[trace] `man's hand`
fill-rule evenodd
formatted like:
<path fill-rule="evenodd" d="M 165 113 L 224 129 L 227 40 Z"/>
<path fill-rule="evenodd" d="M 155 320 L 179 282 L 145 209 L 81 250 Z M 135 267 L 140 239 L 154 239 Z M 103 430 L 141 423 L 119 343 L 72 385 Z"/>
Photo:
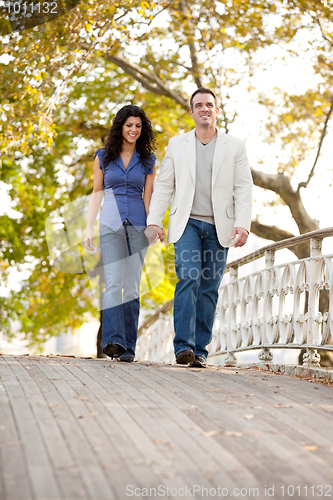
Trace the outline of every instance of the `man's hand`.
<path fill-rule="evenodd" d="M 237 238 L 236 239 L 234 244 L 234 248 L 238 247 L 242 247 L 246 242 L 248 238 L 248 231 L 245 229 L 241 227 L 235 227 L 232 234 L 231 239 Z"/>
<path fill-rule="evenodd" d="M 160 227 L 156 225 L 151 225 L 146 228 L 145 233 L 150 245 L 152 245 L 156 243 L 159 238 L 162 243 L 164 241 L 164 237 L 165 231 Z"/>

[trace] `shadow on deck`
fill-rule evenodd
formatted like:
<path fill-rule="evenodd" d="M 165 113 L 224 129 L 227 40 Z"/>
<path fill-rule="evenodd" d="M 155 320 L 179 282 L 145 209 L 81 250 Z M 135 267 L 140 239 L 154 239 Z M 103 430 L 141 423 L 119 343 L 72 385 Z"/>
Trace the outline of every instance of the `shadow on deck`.
<path fill-rule="evenodd" d="M 0 361 L 0 498 L 4 500 L 87 500 L 105 500 L 133 498 L 238 498 L 273 499 L 333 497 L 333 388 L 318 383 L 260 370 L 218 367 L 199 369 L 147 362 L 123 363 L 107 360 L 73 358 L 69 357 L 3 356 Z"/>

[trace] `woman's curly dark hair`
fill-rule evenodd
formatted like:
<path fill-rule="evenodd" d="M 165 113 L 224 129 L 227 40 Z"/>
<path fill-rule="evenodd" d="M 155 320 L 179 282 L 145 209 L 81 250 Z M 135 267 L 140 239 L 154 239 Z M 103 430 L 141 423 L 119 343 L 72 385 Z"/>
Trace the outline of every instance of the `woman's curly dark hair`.
<path fill-rule="evenodd" d="M 106 141 L 103 162 L 104 167 L 107 167 L 110 161 L 116 160 L 121 152 L 123 139 L 122 134 L 122 128 L 124 124 L 129 117 L 140 117 L 142 122 L 142 127 L 141 134 L 136 143 L 136 149 L 140 156 L 145 167 L 149 167 L 151 155 L 156 148 L 154 134 L 151 123 L 142 108 L 135 105 L 126 105 L 119 110 L 113 119 L 110 132 Z"/>

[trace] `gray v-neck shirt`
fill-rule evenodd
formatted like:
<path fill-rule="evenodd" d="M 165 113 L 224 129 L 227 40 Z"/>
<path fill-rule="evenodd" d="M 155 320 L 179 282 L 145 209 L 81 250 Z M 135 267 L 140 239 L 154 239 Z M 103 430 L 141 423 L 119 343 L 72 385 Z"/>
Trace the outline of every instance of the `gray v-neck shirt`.
<path fill-rule="evenodd" d="M 215 225 L 212 202 L 212 176 L 213 162 L 217 138 L 217 133 L 210 142 L 204 145 L 196 137 L 196 184 L 194 197 L 190 217 L 202 221 Z"/>

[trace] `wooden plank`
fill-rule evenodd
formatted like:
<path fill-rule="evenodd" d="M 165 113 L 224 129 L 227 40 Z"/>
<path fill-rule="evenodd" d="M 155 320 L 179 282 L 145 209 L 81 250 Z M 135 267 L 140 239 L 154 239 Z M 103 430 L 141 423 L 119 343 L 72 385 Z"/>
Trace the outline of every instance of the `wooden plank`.
<path fill-rule="evenodd" d="M 57 420 L 72 455 L 74 461 L 80 472 L 86 493 L 90 499 L 105 499 L 112 500 L 115 496 L 111 486 L 108 481 L 103 469 L 98 462 L 93 448 L 87 440 L 81 421 L 84 418 L 92 422 L 88 415 L 84 415 L 75 394 L 67 383 L 57 372 L 57 365 L 62 361 L 55 361 L 50 365 L 46 362 L 37 365 L 47 378 L 40 382 L 40 386 L 45 398 L 50 406 L 54 416 Z"/>
<path fill-rule="evenodd" d="M 91 378 L 79 369 L 78 372 L 80 378 L 70 377 L 71 381 L 71 386 L 75 391 L 77 396 L 86 408 L 81 407 L 80 412 L 82 416 L 82 421 L 86 417 L 87 413 L 92 412 L 97 425 L 92 434 L 91 433 L 92 427 L 86 425 L 85 430 L 87 437 L 98 454 L 99 460 L 103 465 L 111 483 L 119 498 L 124 498 L 124 490 L 121 485 L 128 484 L 138 488 L 140 484 L 133 476 L 131 468 L 128 462 L 137 462 L 141 470 L 138 476 L 141 482 L 143 477 L 142 472 L 146 470 L 142 454 L 136 454 L 128 437 L 125 433 L 119 432 L 119 427 L 106 408 L 108 404 L 106 392 L 102 390 L 97 386 L 91 387 Z M 71 362 L 65 367 L 75 369 Z M 122 450 L 126 450 L 125 459 Z"/>
<path fill-rule="evenodd" d="M 35 364 L 26 362 L 20 363 L 16 360 L 11 361 L 11 368 L 22 388 L 34 414 L 37 423 L 39 427 L 52 462 L 55 467 L 73 467 L 74 463 L 59 428 L 50 408 L 32 375 L 36 377 L 40 376 L 40 370 Z"/>
<path fill-rule="evenodd" d="M 47 500 L 48 499 L 61 498 L 59 487 L 50 462 L 48 454 L 35 421 L 33 413 L 20 384 L 11 369 L 12 364 L 16 361 L 11 358 L 4 357 L 3 359 L 7 362 L 8 369 L 6 371 L 2 366 L 3 380 L 3 384 L 7 391 L 10 403 L 18 431 L 18 435 L 23 444 L 23 449 L 26 467 L 32 486 L 32 498 Z"/>
<path fill-rule="evenodd" d="M 10 402 L 7 394 L 2 394 L 0 404 L 0 442 L 2 462 L 2 475 L 3 499 L 10 500 L 14 498 L 18 500 L 28 497 L 33 498 L 32 488 L 28 477 L 22 443 L 18 435 L 13 413 L 11 409 Z M 0 384 L 3 385 L 2 379 Z"/>
<path fill-rule="evenodd" d="M 33 360 L 24 358 L 17 358 L 16 362 L 12 361 L 11 367 L 22 387 L 29 402 L 34 415 L 42 437 L 49 454 L 61 492 L 61 497 L 69 500 L 73 499 L 73 494 L 78 499 L 84 499 L 88 498 L 85 492 L 83 482 L 76 468 L 68 446 L 67 446 L 57 422 L 53 414 L 38 385 L 41 379 L 42 374 L 37 365 Z"/>
<path fill-rule="evenodd" d="M 226 396 L 233 397 L 238 392 L 237 398 L 234 399 L 233 402 L 239 404 L 244 400 L 248 399 L 246 393 L 250 394 L 254 392 L 252 399 L 252 406 L 258 406 L 263 405 L 266 410 L 271 406 L 280 409 L 275 413 L 277 417 L 282 414 L 289 413 L 282 408 L 296 407 L 303 408 L 306 400 L 302 400 L 293 392 L 289 394 L 286 393 L 286 388 L 282 388 L 274 382 L 268 386 L 260 384 L 261 379 L 266 379 L 265 375 L 258 378 L 258 390 L 254 387 L 252 381 L 250 382 L 246 373 L 246 378 L 244 378 L 238 383 L 237 378 L 228 376 L 228 387 L 233 390 L 225 391 Z M 314 402 L 310 407 L 308 401 L 306 401 L 308 407 L 304 417 L 309 419 L 309 423 L 313 428 L 313 421 L 316 421 L 318 429 L 310 429 L 315 439 L 321 441 L 326 439 L 326 432 L 323 431 L 320 433 L 321 426 L 327 424 L 327 418 L 320 412 L 316 411 Z M 212 394 L 223 388 L 214 382 L 214 378 L 210 377 L 210 385 L 211 389 L 207 391 L 205 397 L 210 397 L 212 400 Z M 201 387 L 204 389 L 206 385 L 205 381 L 198 379 L 195 382 L 197 388 Z M 323 387 L 329 390 L 328 394 L 332 394 L 332 389 Z M 324 395 L 325 399 L 328 397 L 326 392 Z M 294 380 L 294 383 L 298 383 L 300 381 Z M 277 380 L 279 384 L 279 377 Z M 296 391 L 298 389 L 292 388 Z"/>
<path fill-rule="evenodd" d="M 168 481 L 176 486 L 178 479 L 178 475 L 174 476 L 175 470 L 170 470 L 170 463 L 165 457 L 165 448 L 161 452 L 156 444 L 147 435 L 147 425 L 143 428 L 138 426 L 137 419 L 133 419 L 133 415 L 137 416 L 140 412 L 140 408 L 137 402 L 140 396 L 137 392 L 135 399 L 126 396 L 122 388 L 118 390 L 113 371 L 111 372 L 108 365 L 103 367 L 102 371 L 99 365 L 98 371 L 92 372 L 91 366 L 83 374 L 81 370 L 75 370 L 75 367 L 68 365 L 68 369 L 75 373 L 79 379 L 85 381 L 84 391 L 92 390 L 95 394 L 99 394 L 102 401 L 117 392 L 117 404 L 113 403 L 106 403 L 105 408 L 111 413 L 117 424 L 118 429 L 123 428 L 123 433 L 127 433 L 127 446 L 131 450 L 131 455 L 124 458 L 133 463 L 133 452 L 135 448 L 139 454 L 136 459 L 138 463 L 149 463 L 153 469 L 151 476 L 147 475 L 147 466 L 143 476 L 141 472 L 139 479 L 143 487 L 157 487 L 164 484 L 164 475 L 168 475 Z M 126 413 L 129 407 L 131 410 L 130 414 Z M 149 418 L 146 410 L 145 414 L 146 419 Z M 94 378 L 90 376 L 94 372 Z M 124 489 L 121 492 L 124 497 Z M 183 484 L 179 482 L 178 487 Z M 145 408 L 150 411 L 152 408 Z M 144 401 L 146 406 L 147 400 Z"/>
<path fill-rule="evenodd" d="M 178 434 L 183 447 L 188 450 L 189 454 L 198 460 L 198 465 L 209 464 L 210 470 L 215 472 L 213 480 L 216 487 L 219 483 L 224 484 L 231 489 L 237 486 L 237 483 L 241 476 L 244 487 L 253 485 L 255 478 L 233 455 L 208 436 L 204 435 L 205 429 L 197 425 L 189 416 L 189 411 L 195 404 L 190 395 L 190 403 L 175 394 L 175 376 L 169 377 L 168 383 L 164 385 L 162 381 L 155 370 L 155 364 L 152 369 L 148 368 L 148 372 L 151 371 L 150 377 L 144 375 L 138 370 L 137 375 L 141 384 L 143 382 L 155 390 L 156 398 L 163 409 L 167 419 L 171 422 L 176 422 L 182 431 Z M 208 473 L 208 469 L 204 472 Z"/>
<path fill-rule="evenodd" d="M 323 446 L 327 445 L 327 435 L 330 434 L 331 422 L 320 409 L 318 402 L 322 402 L 323 397 L 325 402 L 328 398 L 332 398 L 332 389 L 328 387 L 320 387 L 325 390 L 320 392 L 320 396 L 317 400 L 317 404 L 308 402 L 310 398 L 300 397 L 297 391 L 298 384 L 303 381 L 283 377 L 282 381 L 278 374 L 273 381 L 263 375 L 254 375 L 257 385 L 263 380 L 262 384 L 256 390 L 253 385 L 249 383 L 250 376 L 245 372 L 242 373 L 247 377 L 238 383 L 237 378 L 232 377 L 228 379 L 228 386 L 235 391 L 242 389 L 254 392 L 252 400 L 252 408 L 255 406 L 262 406 L 261 412 L 263 416 L 268 414 L 284 427 L 284 431 L 290 431 L 294 436 L 295 432 L 299 435 L 300 439 L 311 440 L 316 444 Z M 233 403 L 241 404 L 244 397 L 244 392 L 243 396 L 238 397 Z M 219 389 L 212 383 L 213 391 Z M 280 386 L 286 382 L 286 387 Z M 320 391 L 315 391 L 317 396 Z M 289 385 L 291 381 L 293 385 Z"/>
<path fill-rule="evenodd" d="M 1 466 L 1 494 L 0 498 L 7 500 L 17 499 L 18 500 L 25 499 L 28 497 L 33 498 L 32 490 L 28 478 L 25 462 L 22 443 L 19 438 L 13 414 L 7 392 L 4 385 L 8 371 L 6 362 L 0 357 L 0 444 Z"/>
<path fill-rule="evenodd" d="M 128 454 L 130 458 L 133 458 L 126 436 L 118 435 L 116 422 L 114 422 L 109 414 L 103 410 L 103 406 L 99 398 L 97 401 L 93 400 L 91 402 L 94 412 L 98 414 L 93 417 L 97 420 L 101 433 L 94 434 L 92 437 L 93 444 L 89 444 L 91 449 L 93 449 L 97 452 L 107 453 L 107 458 L 101 458 L 101 464 L 103 464 L 105 474 L 112 475 L 111 479 L 114 481 L 120 475 L 127 472 L 127 469 L 122 467 L 123 463 L 119 459 L 119 455 L 117 452 L 117 447 L 123 448 Z M 81 457 L 84 457 L 84 451 L 77 444 L 74 432 L 67 432 L 70 443 L 77 460 L 83 470 L 86 465 L 81 463 Z M 48 375 L 55 380 L 62 380 L 62 378 L 48 366 Z M 115 471 L 112 467 L 115 463 L 119 469 Z M 85 411 L 83 411 L 83 415 L 75 413 L 78 417 L 84 417 Z M 131 480 L 134 486 L 138 486 L 135 481 Z M 80 441 L 86 438 L 83 433 Z M 128 484 L 130 484 L 130 477 L 128 477 Z M 67 404 L 63 399 L 62 404 Z M 58 408 L 55 405 L 54 412 Z M 105 398 L 104 391 L 102 397 Z M 57 390 L 59 400 L 60 396 Z M 53 400 L 56 400 L 53 394 Z M 86 382 L 82 381 L 83 385 Z M 80 397 L 86 397 L 81 395 Z M 65 418 L 65 415 L 61 415 Z"/>
<path fill-rule="evenodd" d="M 193 463 L 183 451 L 175 442 L 175 437 L 172 433 L 167 433 L 162 420 L 161 422 L 162 413 L 154 401 L 145 395 L 132 384 L 132 379 L 127 381 L 120 372 L 121 378 L 118 376 L 112 378 L 112 382 L 122 389 L 122 397 L 117 399 L 125 406 L 131 401 L 138 402 L 132 415 L 136 422 L 141 428 L 143 432 L 147 434 L 151 441 L 160 451 L 159 456 L 154 458 L 156 459 L 155 474 L 163 475 L 164 473 L 168 478 L 168 486 L 174 488 L 180 488 L 184 486 L 184 480 L 190 484 L 198 480 L 199 469 L 195 469 Z M 89 375 L 94 375 L 94 380 L 98 381 L 101 374 L 97 372 L 93 373 L 89 371 Z M 204 486 L 209 487 L 207 480 L 203 477 Z M 167 463 L 169 467 L 163 466 L 163 463 Z M 112 374 L 116 376 L 116 369 Z M 145 445 L 141 448 L 146 451 Z M 150 455 L 146 455 L 147 459 L 149 460 Z M 74 370 L 73 366 L 67 368 Z M 178 475 L 181 469 L 181 477 Z"/>
<path fill-rule="evenodd" d="M 207 451 L 206 447 L 202 448 L 193 439 L 193 432 L 192 428 L 187 426 L 186 429 L 179 425 L 180 420 L 179 415 L 175 414 L 173 419 L 166 413 L 166 406 L 170 409 L 170 405 L 165 405 L 165 399 L 156 394 L 156 386 L 153 379 L 147 380 L 140 374 L 139 378 L 135 378 L 135 372 L 123 366 L 123 371 L 127 371 L 127 375 L 131 377 L 131 383 L 136 389 L 139 388 L 146 394 L 151 394 L 151 396 L 159 406 L 158 420 L 180 449 L 184 449 L 187 454 L 187 462 L 190 464 L 193 471 L 190 484 L 195 484 L 199 479 L 204 488 L 209 488 L 219 485 L 215 477 L 218 473 L 218 480 L 231 489 L 237 486 L 232 481 L 228 475 L 224 473 L 216 462 L 214 457 Z M 180 407 L 181 411 L 184 414 L 184 409 Z M 122 379 L 126 376 L 122 375 Z"/>
<path fill-rule="evenodd" d="M 106 360 L 68 358 L 9 357 L 0 359 L 0 374 L 8 394 L 0 389 L 0 496 L 6 500 L 37 500 L 44 498 L 75 500 L 124 500 L 127 496 L 126 486 L 139 491 L 135 498 L 147 498 L 150 488 L 155 488 L 156 497 L 159 487 L 172 488 L 177 492 L 183 487 L 197 485 L 207 490 L 196 492 L 196 498 L 207 498 L 209 488 L 226 487 L 233 498 L 235 488 L 258 488 L 260 500 L 267 499 L 263 487 L 275 484 L 275 498 L 284 498 L 279 486 L 323 484 L 333 485 L 333 438 L 331 434 L 333 411 L 333 393 L 331 387 L 319 386 L 317 390 L 312 383 L 270 373 L 230 368 L 211 368 L 200 370 L 180 366 L 151 363 L 119 363 Z M 35 452 L 42 450 L 44 461 L 39 458 L 28 464 L 34 436 L 38 436 Z M 45 471 L 52 476 L 58 491 L 45 493 Z M 245 494 L 241 497 L 253 500 L 253 495 Z"/>
<path fill-rule="evenodd" d="M 216 426 L 222 426 L 221 431 L 225 431 L 225 425 L 237 425 L 236 432 L 258 432 L 258 429 L 251 429 L 255 420 L 251 421 L 245 419 L 233 409 L 231 413 L 225 405 L 217 403 L 211 404 L 203 391 L 198 391 L 198 380 L 193 381 L 193 375 L 198 379 L 198 376 L 209 377 L 208 369 L 202 372 L 192 373 L 191 370 L 175 367 L 178 371 L 180 380 L 176 377 L 173 378 L 173 383 L 179 390 L 175 392 L 182 394 L 185 400 L 191 401 L 197 407 L 198 411 L 205 415 L 209 414 L 210 418 Z M 302 467 L 303 472 L 298 475 L 311 481 L 311 477 L 318 479 L 318 474 L 322 467 L 327 468 L 325 462 L 317 457 L 306 455 L 305 449 L 299 449 L 291 443 L 287 443 L 285 452 L 281 455 L 281 436 L 274 436 L 274 426 L 271 426 L 269 440 L 262 441 L 260 435 L 254 435 L 252 439 L 253 443 L 256 443 L 268 448 L 265 453 L 270 457 L 270 461 L 273 462 L 281 456 L 285 456 L 288 460 L 292 468 L 294 462 L 298 462 L 300 453 L 306 460 Z M 244 439 L 239 448 L 238 458 L 245 464 L 249 462 L 249 468 L 253 467 L 253 472 L 259 471 L 260 463 L 255 463 L 255 446 L 250 446 Z M 232 444 L 228 445 L 227 440 L 224 435 L 223 440 L 232 452 L 237 446 L 237 441 L 231 439 Z M 266 465 L 266 459 L 262 461 L 260 476 L 265 472 L 266 478 L 268 473 Z M 249 457 L 244 460 L 244 451 L 248 446 L 250 455 L 252 454 L 252 460 L 248 461 Z M 198 423 L 202 423 L 198 413 L 194 417 Z M 158 369 L 156 373 L 159 378 L 163 370 Z M 202 384 L 203 389 L 208 385 Z M 264 423 L 260 421 L 260 427 Z M 317 474 L 313 469 L 317 468 Z M 312 463 L 307 467 L 308 462 Z M 193 390 L 189 390 L 191 385 Z M 297 471 L 297 466 L 293 469 Z M 252 410 L 251 414 L 256 413 Z M 204 406 L 204 410 L 200 409 Z M 219 431 L 219 427 L 215 430 Z M 223 439 L 219 436 L 219 440 Z M 162 384 L 167 383 L 163 381 Z"/>

